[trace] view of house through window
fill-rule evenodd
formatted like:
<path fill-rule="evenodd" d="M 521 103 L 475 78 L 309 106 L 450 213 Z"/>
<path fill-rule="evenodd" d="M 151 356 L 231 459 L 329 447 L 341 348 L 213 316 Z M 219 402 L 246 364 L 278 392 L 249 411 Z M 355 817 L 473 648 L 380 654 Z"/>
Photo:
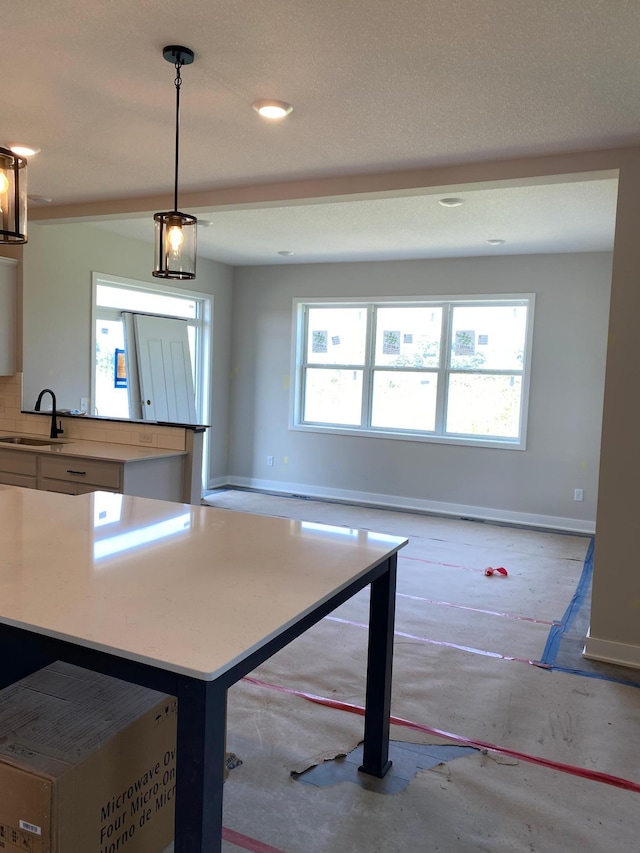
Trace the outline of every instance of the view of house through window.
<path fill-rule="evenodd" d="M 200 423 L 207 423 L 203 415 L 208 383 L 207 362 L 210 300 L 200 295 L 159 285 L 147 285 L 141 282 L 129 282 L 94 274 L 93 327 L 95 343 L 95 356 L 92 381 L 92 414 L 131 418 L 128 389 L 125 338 L 122 311 L 186 319 L 195 395 L 196 411 Z"/>
<path fill-rule="evenodd" d="M 293 409 L 293 427 L 321 430 L 355 431 L 393 436 L 524 447 L 529 364 L 533 314 L 533 295 L 515 298 L 490 296 L 405 303 L 378 302 L 350 303 L 298 301 L 296 369 L 297 379 Z"/>

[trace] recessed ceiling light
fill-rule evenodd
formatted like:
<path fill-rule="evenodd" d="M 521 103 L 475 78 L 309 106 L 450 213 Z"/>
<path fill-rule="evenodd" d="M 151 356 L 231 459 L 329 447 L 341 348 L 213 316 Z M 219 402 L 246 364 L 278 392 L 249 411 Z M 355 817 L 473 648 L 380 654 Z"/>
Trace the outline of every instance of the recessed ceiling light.
<path fill-rule="evenodd" d="M 446 198 L 439 199 L 439 204 L 446 207 L 456 207 L 461 206 L 464 202 L 463 198 L 450 197 Z"/>
<path fill-rule="evenodd" d="M 254 110 L 263 117 L 271 119 L 281 119 L 291 114 L 293 110 L 293 106 L 283 101 L 277 100 L 257 100 L 252 105 Z"/>
<path fill-rule="evenodd" d="M 209 220 L 204 220 L 198 219 L 198 226 L 203 228 L 207 228 L 213 226 L 213 222 Z"/>
<path fill-rule="evenodd" d="M 30 202 L 35 203 L 50 204 L 53 200 L 52 198 L 40 195 L 30 195 L 26 196 Z"/>
<path fill-rule="evenodd" d="M 503 239 L 493 238 L 495 239 L 489 239 L 485 241 L 488 245 L 495 246 L 501 245 L 507 242 Z"/>
<path fill-rule="evenodd" d="M 280 255 L 286 257 L 293 256 L 294 252 L 290 250 L 283 250 L 276 252 Z"/>
<path fill-rule="evenodd" d="M 16 144 L 10 146 L 10 150 L 15 154 L 19 156 L 25 157 L 32 156 L 38 153 L 40 153 L 41 149 L 37 147 L 24 145 L 25 144 Z"/>

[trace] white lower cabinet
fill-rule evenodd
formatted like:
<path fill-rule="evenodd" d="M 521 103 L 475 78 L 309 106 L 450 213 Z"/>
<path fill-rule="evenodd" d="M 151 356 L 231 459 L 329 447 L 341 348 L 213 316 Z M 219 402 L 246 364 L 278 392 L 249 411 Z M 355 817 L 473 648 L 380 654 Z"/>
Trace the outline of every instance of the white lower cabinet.
<path fill-rule="evenodd" d="M 11 450 L 0 449 L 0 484 L 19 486 L 73 495 L 78 495 L 100 490 L 180 502 L 189 502 L 189 498 L 185 498 L 185 455 L 151 458 L 129 462 L 107 461 L 96 459 Z"/>
<path fill-rule="evenodd" d="M 49 456 L 41 455 L 38 482 L 39 489 L 77 495 L 98 490 L 121 491 L 123 463 L 102 461 L 62 456 Z"/>
<path fill-rule="evenodd" d="M 27 488 L 37 488 L 37 476 L 38 462 L 37 455 L 33 453 L 15 452 L 10 450 L 0 449 L 0 483 L 7 485 L 19 486 Z"/>

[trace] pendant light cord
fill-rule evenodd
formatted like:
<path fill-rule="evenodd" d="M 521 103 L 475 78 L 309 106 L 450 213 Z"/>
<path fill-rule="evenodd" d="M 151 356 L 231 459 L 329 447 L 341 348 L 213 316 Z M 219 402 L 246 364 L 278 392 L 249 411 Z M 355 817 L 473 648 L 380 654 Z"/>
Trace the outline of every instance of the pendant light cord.
<path fill-rule="evenodd" d="M 181 73 L 182 62 L 179 60 L 175 63 L 176 73 L 175 83 L 176 91 L 176 121 L 175 144 L 175 172 L 174 195 L 174 211 L 178 211 L 178 179 L 179 157 L 179 131 L 180 121 L 179 117 L 180 113 L 180 90 L 182 82 Z"/>

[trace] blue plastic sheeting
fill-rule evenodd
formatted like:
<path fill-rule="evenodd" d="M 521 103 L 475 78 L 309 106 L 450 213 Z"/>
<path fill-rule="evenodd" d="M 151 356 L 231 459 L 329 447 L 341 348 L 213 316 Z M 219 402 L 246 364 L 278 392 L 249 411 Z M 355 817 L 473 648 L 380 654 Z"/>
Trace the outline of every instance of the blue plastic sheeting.
<path fill-rule="evenodd" d="M 584 604 L 585 599 L 590 592 L 593 570 L 594 539 L 591 538 L 576 591 L 560 623 L 552 626 L 546 643 L 541 662 L 554 667 L 563 636 L 571 627 Z"/>
<path fill-rule="evenodd" d="M 574 595 L 560 623 L 553 626 L 550 630 L 541 661 L 557 671 L 615 682 L 631 686 L 640 687 L 640 670 L 587 659 L 582 656 L 590 621 L 594 542 L 592 538 L 586 555 L 582 572 Z"/>
<path fill-rule="evenodd" d="M 380 779 L 357 772 L 362 762 L 362 746 L 357 747 L 345 756 L 341 756 L 312 767 L 300 774 L 293 774 L 299 781 L 319 787 L 327 787 L 346 781 L 354 783 L 365 789 L 382 794 L 395 794 L 405 789 L 417 773 L 477 752 L 476 748 L 450 745 L 427 745 L 393 741 L 389 744 L 389 756 L 392 762 L 392 767 L 384 778 Z"/>

